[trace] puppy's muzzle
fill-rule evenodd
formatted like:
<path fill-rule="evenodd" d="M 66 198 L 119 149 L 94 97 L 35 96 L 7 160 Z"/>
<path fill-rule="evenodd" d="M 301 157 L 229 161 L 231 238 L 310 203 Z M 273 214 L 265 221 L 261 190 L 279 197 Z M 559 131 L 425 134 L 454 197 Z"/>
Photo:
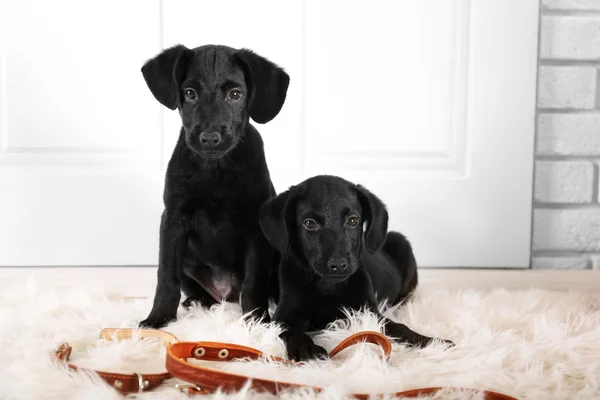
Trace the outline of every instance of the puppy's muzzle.
<path fill-rule="evenodd" d="M 218 146 L 221 142 L 222 138 L 220 132 L 211 131 L 213 132 L 202 132 L 199 137 L 200 145 L 201 143 L 202 148 L 208 150 L 213 149 Z"/>
<path fill-rule="evenodd" d="M 336 274 L 339 273 L 344 273 L 347 268 L 348 264 L 346 259 L 344 258 L 338 258 L 334 259 L 330 259 L 327 263 L 327 265 L 331 272 Z"/>
<path fill-rule="evenodd" d="M 352 273 L 353 268 L 348 262 L 347 258 L 330 258 L 326 263 L 322 264 L 321 263 L 322 267 L 318 268 L 317 273 L 324 279 L 328 281 L 334 282 L 338 282 L 346 280 Z"/>

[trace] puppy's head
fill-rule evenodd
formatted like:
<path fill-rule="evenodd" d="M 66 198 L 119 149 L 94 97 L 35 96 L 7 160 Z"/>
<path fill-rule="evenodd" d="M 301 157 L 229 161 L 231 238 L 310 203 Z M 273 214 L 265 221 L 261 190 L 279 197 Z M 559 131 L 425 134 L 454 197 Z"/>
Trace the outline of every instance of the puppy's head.
<path fill-rule="evenodd" d="M 230 152 L 242 139 L 250 116 L 256 123 L 265 123 L 273 119 L 282 108 L 289 84 L 289 77 L 279 66 L 247 49 L 238 50 L 223 46 L 203 46 L 190 50 L 180 44 L 165 50 L 145 63 L 142 69 L 142 73 L 149 88 L 158 101 L 172 110 L 178 109 L 181 117 L 187 145 L 196 153 L 208 158 L 220 158 Z"/>
<path fill-rule="evenodd" d="M 281 253 L 294 258 L 301 264 L 324 279 L 333 282 L 346 280 L 357 270 L 363 245 L 369 251 L 375 253 L 383 245 L 387 232 L 388 214 L 382 201 L 362 186 L 353 184 L 341 178 L 332 176 L 318 176 L 309 179 L 269 200 L 261 207 L 260 221 L 261 227 L 267 239 Z"/>

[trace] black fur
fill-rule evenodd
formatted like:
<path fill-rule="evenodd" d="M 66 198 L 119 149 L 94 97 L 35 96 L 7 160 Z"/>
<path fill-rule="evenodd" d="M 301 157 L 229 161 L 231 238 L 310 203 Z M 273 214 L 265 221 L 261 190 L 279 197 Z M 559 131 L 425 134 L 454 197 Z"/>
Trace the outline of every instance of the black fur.
<path fill-rule="evenodd" d="M 280 67 L 248 50 L 238 50 L 223 46 L 204 46 L 193 49 L 178 45 L 164 51 L 147 62 L 142 68 L 144 78 L 151 92 L 160 103 L 173 110 L 178 109 L 182 120 L 180 135 L 167 168 L 164 192 L 164 211 L 161 219 L 158 279 L 152 311 L 140 326 L 159 328 L 175 318 L 182 291 L 189 297 L 183 303 L 187 307 L 197 300 L 206 305 L 222 300 L 241 301 L 243 310 L 268 319 L 267 306 L 271 273 L 278 257 L 264 237 L 258 223 L 259 208 L 264 201 L 275 195 L 265 158 L 261 136 L 249 122 L 250 117 L 259 123 L 266 123 L 278 114 L 284 103 L 290 78 Z"/>
<path fill-rule="evenodd" d="M 260 223 L 266 237 L 282 255 L 278 273 L 280 289 L 279 300 L 273 319 L 283 324 L 287 330 L 281 335 L 286 343 L 289 357 L 295 360 L 326 356 L 326 350 L 314 344 L 306 332 L 323 328 L 329 323 L 344 316 L 341 307 L 359 309 L 365 307 L 378 314 L 378 303 L 386 299 L 390 305 L 399 303 L 413 291 L 417 284 L 417 266 L 410 244 L 402 234 L 395 232 L 387 232 L 388 214 L 385 206 L 380 199 L 363 187 L 334 176 L 315 176 L 293 187 L 287 191 L 267 201 L 261 209 Z M 380 316 L 385 320 L 385 334 L 413 346 L 425 346 L 434 339 L 414 332 L 404 325 Z"/>

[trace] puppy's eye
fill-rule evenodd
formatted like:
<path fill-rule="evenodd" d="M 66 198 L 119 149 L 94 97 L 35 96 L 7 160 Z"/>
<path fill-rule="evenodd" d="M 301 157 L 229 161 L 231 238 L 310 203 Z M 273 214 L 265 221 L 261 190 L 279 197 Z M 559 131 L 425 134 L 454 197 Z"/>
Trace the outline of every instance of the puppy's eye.
<path fill-rule="evenodd" d="M 358 224 L 359 220 L 358 217 L 354 216 L 349 216 L 351 217 L 348 217 L 347 221 L 346 221 L 349 226 L 354 227 Z"/>
<path fill-rule="evenodd" d="M 233 89 L 229 91 L 228 95 L 228 99 L 234 101 L 235 101 L 239 100 L 242 96 L 242 92 L 238 89 Z"/>
<path fill-rule="evenodd" d="M 305 221 L 304 219 L 303 226 L 308 230 L 315 230 L 317 227 L 317 222 L 312 219 L 306 219 Z"/>
<path fill-rule="evenodd" d="M 187 100 L 195 100 L 197 97 L 197 95 L 194 89 L 188 88 L 186 90 L 185 88 L 184 94 Z"/>

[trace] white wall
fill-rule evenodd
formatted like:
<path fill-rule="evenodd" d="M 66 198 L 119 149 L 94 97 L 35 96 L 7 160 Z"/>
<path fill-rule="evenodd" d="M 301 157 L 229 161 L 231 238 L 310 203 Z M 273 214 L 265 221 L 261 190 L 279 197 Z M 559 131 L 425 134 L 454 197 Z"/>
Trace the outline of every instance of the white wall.
<path fill-rule="evenodd" d="M 600 0 L 542 0 L 539 65 L 538 114 L 534 195 L 533 253 L 532 264 L 533 268 L 555 268 L 600 269 L 600 208 L 598 192 L 598 165 L 600 161 L 600 104 L 598 78 L 600 62 Z"/>

